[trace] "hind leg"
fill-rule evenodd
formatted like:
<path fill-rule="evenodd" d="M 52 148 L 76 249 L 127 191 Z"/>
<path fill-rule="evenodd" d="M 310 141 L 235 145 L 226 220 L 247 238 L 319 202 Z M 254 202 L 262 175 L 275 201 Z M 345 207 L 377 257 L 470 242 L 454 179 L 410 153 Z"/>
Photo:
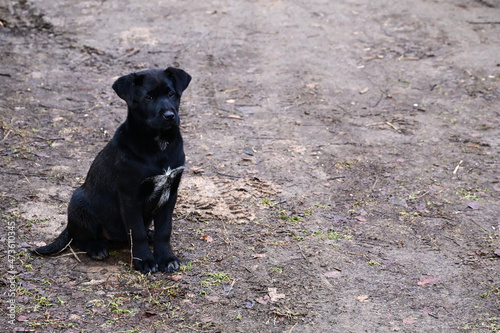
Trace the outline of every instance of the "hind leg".
<path fill-rule="evenodd" d="M 68 207 L 68 231 L 75 245 L 86 252 L 89 257 L 95 260 L 104 260 L 109 254 L 107 242 L 103 234 L 101 225 L 94 215 L 91 213 L 90 206 L 86 198 L 82 189 L 78 188 L 74 193 Z"/>

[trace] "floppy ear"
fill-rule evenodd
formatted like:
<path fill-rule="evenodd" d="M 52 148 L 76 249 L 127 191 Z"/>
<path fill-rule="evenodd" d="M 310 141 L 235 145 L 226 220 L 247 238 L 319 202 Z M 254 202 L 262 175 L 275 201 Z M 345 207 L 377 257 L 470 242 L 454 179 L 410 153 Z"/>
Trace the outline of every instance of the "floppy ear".
<path fill-rule="evenodd" d="M 191 76 L 187 73 L 184 70 L 172 67 L 168 67 L 164 72 L 166 73 L 167 77 L 169 77 L 173 81 L 176 92 L 180 95 L 182 95 L 183 91 L 187 88 L 191 80 Z"/>
<path fill-rule="evenodd" d="M 121 77 L 116 80 L 112 86 L 112 87 L 118 96 L 127 102 L 128 105 L 132 105 L 134 98 L 134 94 L 136 74 L 132 73 Z"/>

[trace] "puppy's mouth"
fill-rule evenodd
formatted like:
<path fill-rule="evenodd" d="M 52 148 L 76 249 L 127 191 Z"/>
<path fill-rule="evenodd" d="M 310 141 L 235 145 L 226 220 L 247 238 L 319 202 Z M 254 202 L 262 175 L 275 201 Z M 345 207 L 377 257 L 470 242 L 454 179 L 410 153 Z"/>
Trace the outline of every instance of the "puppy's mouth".
<path fill-rule="evenodd" d="M 154 129 L 161 130 L 168 130 L 172 128 L 178 127 L 179 125 L 175 117 L 163 117 L 163 115 L 159 115 L 149 122 L 149 126 Z"/>

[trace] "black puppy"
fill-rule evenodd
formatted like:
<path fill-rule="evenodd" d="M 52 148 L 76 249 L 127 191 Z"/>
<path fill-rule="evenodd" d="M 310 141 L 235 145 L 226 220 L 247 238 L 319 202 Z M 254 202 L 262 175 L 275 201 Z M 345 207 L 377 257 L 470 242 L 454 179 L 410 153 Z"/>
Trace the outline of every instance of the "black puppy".
<path fill-rule="evenodd" d="M 153 273 L 157 271 L 173 272 L 179 269 L 178 259 L 172 252 L 170 243 L 173 210 L 177 199 L 177 191 L 184 167 L 185 159 L 179 125 L 180 121 L 178 111 L 181 95 L 190 83 L 191 76 L 181 69 L 169 67 L 165 70 L 155 69 L 138 72 L 121 77 L 113 84 L 113 88 L 119 97 L 126 101 L 128 108 L 127 119 L 117 130 L 113 138 L 96 157 L 88 173 L 85 183 L 74 192 L 68 207 L 68 225 L 60 235 L 49 245 L 37 248 L 34 252 L 43 255 L 52 254 L 62 250 L 70 242 L 86 252 L 92 259 L 101 260 L 108 256 L 107 240 L 128 241 L 131 247 L 134 267 L 143 273 Z M 148 228 L 154 219 L 154 256 L 148 245 Z"/>

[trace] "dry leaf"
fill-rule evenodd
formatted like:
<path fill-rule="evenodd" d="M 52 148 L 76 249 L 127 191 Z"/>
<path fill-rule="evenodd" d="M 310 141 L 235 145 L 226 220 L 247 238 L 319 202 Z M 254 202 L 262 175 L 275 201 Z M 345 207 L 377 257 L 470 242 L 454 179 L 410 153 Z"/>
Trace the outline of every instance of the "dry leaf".
<path fill-rule="evenodd" d="M 139 316 L 143 318 L 149 318 L 153 316 L 156 316 L 157 314 L 157 313 L 149 311 L 144 311 L 146 312 L 141 313 Z"/>
<path fill-rule="evenodd" d="M 480 208 L 480 207 L 479 203 L 478 203 L 474 201 L 473 202 L 469 202 L 467 203 L 467 207 L 472 208 L 470 209 L 476 210 Z"/>
<path fill-rule="evenodd" d="M 354 218 L 360 222 L 366 222 L 367 220 L 367 219 L 361 216 L 357 216 Z"/>
<path fill-rule="evenodd" d="M 170 279 L 177 282 L 178 281 L 182 279 L 182 275 L 178 274 L 179 275 L 172 275 L 171 274 Z"/>
<path fill-rule="evenodd" d="M 286 297 L 285 294 L 278 294 L 277 292 L 277 288 L 268 288 L 269 297 L 271 302 L 274 302 L 278 300 Z"/>
<path fill-rule="evenodd" d="M 409 325 L 414 324 L 416 323 L 416 319 L 412 318 L 404 318 L 403 321 L 404 324 L 408 324 Z"/>
<path fill-rule="evenodd" d="M 434 284 L 440 281 L 440 279 L 429 275 L 423 275 L 420 279 L 420 280 L 417 284 L 421 286 L 429 284 Z"/>
<path fill-rule="evenodd" d="M 203 169 L 199 167 L 194 166 L 190 168 L 193 173 L 196 174 L 200 174 L 204 172 L 204 169 Z"/>
<path fill-rule="evenodd" d="M 357 299 L 360 302 L 367 302 L 369 301 L 369 297 L 371 296 L 365 295 L 360 295 L 362 296 L 358 296 Z"/>
<path fill-rule="evenodd" d="M 328 271 L 330 272 L 325 272 L 324 275 L 325 277 L 330 278 L 340 278 L 341 276 L 341 272 L 337 271 Z"/>
<path fill-rule="evenodd" d="M 271 300 L 269 296 L 267 295 L 265 295 L 265 296 L 257 298 L 255 300 L 257 303 L 265 305 Z"/>
<path fill-rule="evenodd" d="M 204 240 L 208 243 L 209 243 L 213 242 L 213 238 L 211 236 L 207 235 L 203 235 L 200 239 Z"/>
<path fill-rule="evenodd" d="M 219 302 L 220 298 L 217 296 L 206 296 L 206 299 L 210 301 L 211 302 L 215 303 Z"/>
<path fill-rule="evenodd" d="M 105 279 L 97 280 L 91 279 L 90 281 L 84 282 L 83 281 L 82 285 L 89 285 L 94 286 L 92 285 L 97 285 L 107 282 L 107 280 Z"/>

